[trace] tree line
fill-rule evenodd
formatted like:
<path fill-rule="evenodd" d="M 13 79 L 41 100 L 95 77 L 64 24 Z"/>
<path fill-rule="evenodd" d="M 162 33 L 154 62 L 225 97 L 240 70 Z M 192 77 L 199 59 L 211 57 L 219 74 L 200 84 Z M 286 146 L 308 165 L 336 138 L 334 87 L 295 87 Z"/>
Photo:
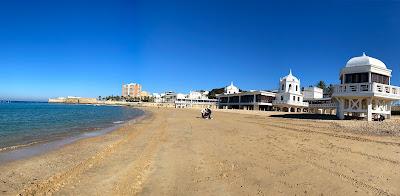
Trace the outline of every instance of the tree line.
<path fill-rule="evenodd" d="M 333 93 L 334 87 L 332 84 L 327 85 L 324 81 L 320 80 L 322 81 L 319 81 L 316 85 L 316 87 L 323 89 L 323 94 L 329 97 L 331 97 Z"/>

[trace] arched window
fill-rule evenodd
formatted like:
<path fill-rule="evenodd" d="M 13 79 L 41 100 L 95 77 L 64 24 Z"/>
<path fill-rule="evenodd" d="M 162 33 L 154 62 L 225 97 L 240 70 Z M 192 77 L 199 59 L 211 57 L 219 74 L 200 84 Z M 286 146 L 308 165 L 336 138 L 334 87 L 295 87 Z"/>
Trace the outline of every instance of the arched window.
<path fill-rule="evenodd" d="M 298 101 L 300 101 L 300 97 L 298 97 Z"/>
<path fill-rule="evenodd" d="M 281 90 L 284 90 L 284 84 L 282 84 Z"/>
<path fill-rule="evenodd" d="M 296 91 L 298 91 L 298 85 L 296 85 Z"/>
<path fill-rule="evenodd" d="M 297 100 L 295 98 L 297 97 L 293 96 L 293 101 Z"/>
<path fill-rule="evenodd" d="M 283 101 L 283 96 L 281 96 L 281 101 Z"/>
<path fill-rule="evenodd" d="M 291 90 L 292 85 L 290 83 L 289 86 L 289 90 Z"/>

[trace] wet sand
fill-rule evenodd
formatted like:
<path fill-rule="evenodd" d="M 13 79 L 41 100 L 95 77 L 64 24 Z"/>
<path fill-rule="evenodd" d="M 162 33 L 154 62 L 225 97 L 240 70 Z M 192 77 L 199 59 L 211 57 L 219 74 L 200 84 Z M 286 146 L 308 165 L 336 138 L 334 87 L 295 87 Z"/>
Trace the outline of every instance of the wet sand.
<path fill-rule="evenodd" d="M 139 122 L 126 124 L 117 130 L 104 135 L 80 140 L 56 150 L 37 156 L 0 165 L 0 195 L 29 195 L 36 194 L 73 195 L 400 195 L 400 137 L 396 135 L 381 135 L 365 132 L 354 127 L 361 123 L 348 121 L 294 119 L 267 116 L 269 113 L 214 112 L 214 120 L 204 120 L 200 118 L 198 110 L 146 108 L 151 114 Z M 398 123 L 395 119 L 390 122 Z"/>

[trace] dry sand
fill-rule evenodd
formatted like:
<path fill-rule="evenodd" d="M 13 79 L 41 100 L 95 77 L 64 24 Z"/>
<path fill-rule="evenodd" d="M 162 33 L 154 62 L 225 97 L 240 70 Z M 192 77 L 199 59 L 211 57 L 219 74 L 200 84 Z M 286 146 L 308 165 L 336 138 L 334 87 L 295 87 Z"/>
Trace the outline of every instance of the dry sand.
<path fill-rule="evenodd" d="M 148 108 L 150 115 L 138 123 L 126 124 L 118 130 L 98 137 L 85 139 L 41 155 L 0 165 L 0 195 L 32 194 L 77 195 L 261 195 L 400 195 L 400 137 L 395 134 L 380 135 L 366 130 L 357 130 L 357 126 L 365 129 L 365 122 L 320 120 L 306 120 L 270 117 L 266 113 L 246 114 L 223 112 L 215 112 L 214 120 L 204 120 L 199 118 L 199 112 L 195 110 L 164 109 Z M 398 119 L 388 122 L 398 124 Z"/>

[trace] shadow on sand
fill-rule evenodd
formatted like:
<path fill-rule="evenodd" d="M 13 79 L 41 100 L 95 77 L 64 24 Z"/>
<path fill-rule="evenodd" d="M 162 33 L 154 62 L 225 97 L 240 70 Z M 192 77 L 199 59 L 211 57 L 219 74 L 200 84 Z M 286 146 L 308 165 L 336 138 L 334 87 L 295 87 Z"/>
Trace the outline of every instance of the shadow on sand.
<path fill-rule="evenodd" d="M 279 115 L 272 115 L 269 117 L 283 118 L 300 119 L 308 119 L 325 120 L 338 120 L 337 116 L 333 115 L 331 115 L 325 114 L 327 115 L 319 114 L 283 114 Z"/>

